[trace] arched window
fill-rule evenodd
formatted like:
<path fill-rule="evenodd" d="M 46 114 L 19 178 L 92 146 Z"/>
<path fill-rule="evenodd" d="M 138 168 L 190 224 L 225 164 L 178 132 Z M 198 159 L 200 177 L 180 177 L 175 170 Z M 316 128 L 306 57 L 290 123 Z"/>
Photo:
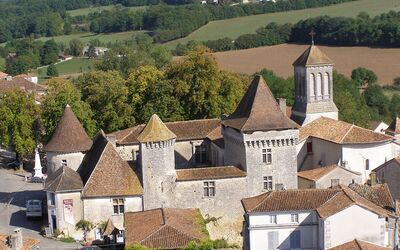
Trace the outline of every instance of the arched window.
<path fill-rule="evenodd" d="M 316 93 L 317 99 L 322 99 L 322 74 L 320 73 L 317 74 L 316 85 Z"/>
<path fill-rule="evenodd" d="M 309 85 L 310 89 L 310 99 L 313 100 L 315 99 L 316 92 L 315 91 L 315 78 L 314 74 L 311 73 L 310 76 L 310 81 Z"/>
<path fill-rule="evenodd" d="M 323 81 L 323 91 L 324 99 L 329 99 L 330 91 L 329 75 L 326 71 L 324 74 Z"/>

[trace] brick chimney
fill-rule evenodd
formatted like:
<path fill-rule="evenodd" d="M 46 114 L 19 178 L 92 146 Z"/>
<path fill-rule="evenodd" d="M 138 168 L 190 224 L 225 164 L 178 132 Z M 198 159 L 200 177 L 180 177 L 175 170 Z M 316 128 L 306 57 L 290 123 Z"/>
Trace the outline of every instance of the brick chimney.
<path fill-rule="evenodd" d="M 286 115 L 286 105 L 287 107 L 286 103 L 286 99 L 284 98 L 278 98 L 278 102 L 280 110 Z"/>

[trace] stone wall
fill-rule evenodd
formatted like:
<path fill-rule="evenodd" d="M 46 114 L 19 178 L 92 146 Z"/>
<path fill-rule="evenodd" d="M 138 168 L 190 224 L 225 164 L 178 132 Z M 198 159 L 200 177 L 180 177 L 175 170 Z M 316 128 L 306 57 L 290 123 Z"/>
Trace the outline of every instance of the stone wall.
<path fill-rule="evenodd" d="M 54 172 L 62 166 L 62 160 L 66 160 L 67 162 L 67 166 L 71 168 L 76 171 L 80 165 L 82 161 L 85 154 L 80 152 L 72 153 L 64 153 L 50 152 L 46 152 L 47 160 L 47 173 L 48 175 Z"/>
<path fill-rule="evenodd" d="M 393 199 L 400 199 L 400 168 L 398 164 L 398 163 L 393 160 L 388 162 L 382 167 L 376 170 L 376 176 L 379 183 L 387 183 L 388 186 Z"/>

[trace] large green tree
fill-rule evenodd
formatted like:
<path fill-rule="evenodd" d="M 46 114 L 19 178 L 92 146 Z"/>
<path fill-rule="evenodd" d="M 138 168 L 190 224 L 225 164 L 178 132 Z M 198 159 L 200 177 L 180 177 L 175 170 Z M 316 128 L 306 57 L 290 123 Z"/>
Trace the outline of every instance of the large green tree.
<path fill-rule="evenodd" d="M 71 55 L 76 56 L 81 56 L 84 47 L 84 43 L 80 40 L 76 39 L 72 39 L 69 43 L 69 51 Z"/>
<path fill-rule="evenodd" d="M 351 76 L 352 80 L 353 80 L 358 83 L 359 86 L 363 86 L 376 83 L 378 78 L 377 79 L 377 75 L 372 71 L 368 69 L 362 67 L 358 67 L 352 71 Z"/>
<path fill-rule="evenodd" d="M 132 109 L 128 102 L 128 88 L 125 81 L 117 71 L 109 71 L 105 72 L 99 71 L 94 71 L 96 72 L 85 73 L 77 79 L 77 85 L 82 94 L 82 99 L 89 104 L 94 113 L 94 117 L 97 123 L 97 127 L 102 129 L 106 132 L 110 132 L 131 126 L 134 124 L 134 119 L 132 115 Z"/>
<path fill-rule="evenodd" d="M 31 154 L 35 148 L 38 136 L 38 131 L 40 116 L 40 111 L 39 107 L 35 102 L 34 96 L 21 90 L 12 90 L 0 95 L 0 140 L 3 147 L 11 147 L 16 153 L 21 163 L 24 157 Z"/>
<path fill-rule="evenodd" d="M 96 131 L 96 124 L 93 118 L 93 113 L 88 104 L 81 100 L 81 93 L 70 81 L 59 78 L 54 78 L 45 82 L 48 87 L 47 93 L 44 98 L 41 105 L 42 113 L 42 121 L 45 131 L 45 140 L 47 141 L 52 135 L 63 112 L 66 105 L 69 104 L 80 122 L 81 122 L 85 130 L 89 136 L 93 136 Z"/>

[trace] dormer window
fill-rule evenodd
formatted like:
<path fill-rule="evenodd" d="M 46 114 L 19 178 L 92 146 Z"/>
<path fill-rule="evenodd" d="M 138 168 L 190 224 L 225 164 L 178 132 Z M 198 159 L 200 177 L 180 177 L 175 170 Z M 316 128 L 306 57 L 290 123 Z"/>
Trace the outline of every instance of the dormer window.
<path fill-rule="evenodd" d="M 207 162 L 207 149 L 206 145 L 199 145 L 195 146 L 195 163 L 202 164 L 208 163 Z"/>

